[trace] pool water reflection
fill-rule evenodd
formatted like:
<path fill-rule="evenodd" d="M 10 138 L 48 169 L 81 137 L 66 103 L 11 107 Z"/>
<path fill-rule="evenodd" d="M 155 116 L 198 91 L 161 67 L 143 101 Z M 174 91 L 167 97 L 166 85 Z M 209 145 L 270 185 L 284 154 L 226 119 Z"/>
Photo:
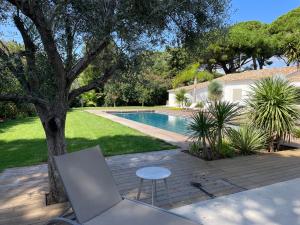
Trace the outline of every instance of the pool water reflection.
<path fill-rule="evenodd" d="M 132 112 L 128 113 L 111 113 L 117 116 L 125 118 L 131 120 L 149 125 L 163 129 L 177 133 L 185 135 L 187 135 L 188 131 L 187 128 L 190 121 L 190 119 L 182 117 L 169 115 L 162 114 L 154 112 Z"/>

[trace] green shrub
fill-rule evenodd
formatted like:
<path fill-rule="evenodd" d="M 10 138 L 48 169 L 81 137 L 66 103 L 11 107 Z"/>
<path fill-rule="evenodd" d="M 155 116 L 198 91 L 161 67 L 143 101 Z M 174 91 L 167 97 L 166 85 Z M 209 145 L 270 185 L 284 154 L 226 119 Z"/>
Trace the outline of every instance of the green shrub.
<path fill-rule="evenodd" d="M 252 89 L 247 100 L 248 115 L 251 123 L 269 135 L 268 141 L 269 151 L 278 150 L 279 146 L 274 143 L 279 143 L 283 140 L 284 141 L 288 140 L 292 135 L 296 125 L 296 121 L 300 118 L 300 113 L 296 106 L 299 96 L 298 96 L 296 87 L 290 83 L 290 82 L 279 77 L 272 78 L 266 78 L 256 82 L 251 88 Z M 276 149 L 273 148 L 275 144 Z"/>
<path fill-rule="evenodd" d="M 200 101 L 198 102 L 197 103 L 195 107 L 197 108 L 201 108 L 200 109 L 204 108 L 204 103 L 202 101 Z"/>
<path fill-rule="evenodd" d="M 214 130 L 214 126 L 215 124 L 211 115 L 203 111 L 194 114 L 188 127 L 189 134 L 191 138 L 202 145 L 201 157 L 208 160 L 212 160 L 214 156 L 214 154 L 213 149 L 208 147 L 209 146 L 214 146 L 215 139 Z"/>
<path fill-rule="evenodd" d="M 252 154 L 265 148 L 266 141 L 267 139 L 267 135 L 260 130 L 257 129 L 250 126 L 243 126 L 235 130 L 236 129 L 231 129 L 228 133 L 228 135 L 232 148 L 244 155 Z"/>
<path fill-rule="evenodd" d="M 186 96 L 185 96 L 187 92 L 186 91 L 185 89 L 181 89 L 175 93 L 176 101 L 182 109 L 184 107 L 187 101 L 188 100 Z"/>
<path fill-rule="evenodd" d="M 225 141 L 223 141 L 222 144 L 220 151 L 220 155 L 225 158 L 231 158 L 235 156 L 236 155 L 236 151 L 235 150 L 231 145 L 229 142 Z"/>
<path fill-rule="evenodd" d="M 238 104 L 225 101 L 216 101 L 209 103 L 208 110 L 208 111 L 211 116 L 212 116 L 214 123 L 214 130 L 216 138 L 215 147 L 217 155 L 220 153 L 222 145 L 223 138 L 227 136 L 228 132 L 228 131 L 232 130 L 232 126 L 235 119 L 239 116 L 241 112 L 241 108 Z"/>
<path fill-rule="evenodd" d="M 189 99 L 186 99 L 185 104 L 184 102 L 185 107 L 189 107 L 193 104 L 192 103 Z"/>
<path fill-rule="evenodd" d="M 7 102 L 3 102 L 5 103 L 0 103 L 0 118 L 7 119 L 25 118 L 25 117 L 37 115 L 34 107 L 32 104 L 26 104 L 24 103 L 18 104 Z"/>
<path fill-rule="evenodd" d="M 201 143 L 196 141 L 193 141 L 193 142 L 189 144 L 189 152 L 194 155 L 201 156 L 202 149 L 203 147 Z"/>
<path fill-rule="evenodd" d="M 210 82 L 208 86 L 208 99 L 212 101 L 218 101 L 222 99 L 223 95 L 223 87 L 221 83 L 215 80 L 214 80 Z"/>
<path fill-rule="evenodd" d="M 293 133 L 293 136 L 296 138 L 300 138 L 300 128 L 297 127 L 297 129 L 296 127 Z"/>

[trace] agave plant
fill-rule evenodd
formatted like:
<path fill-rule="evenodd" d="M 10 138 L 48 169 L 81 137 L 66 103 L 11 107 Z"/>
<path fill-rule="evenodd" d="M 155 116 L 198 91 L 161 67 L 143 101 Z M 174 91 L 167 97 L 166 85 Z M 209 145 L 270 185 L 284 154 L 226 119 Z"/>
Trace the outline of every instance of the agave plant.
<path fill-rule="evenodd" d="M 263 79 L 255 83 L 251 88 L 252 90 L 249 95 L 247 102 L 250 121 L 263 131 L 269 135 L 269 151 L 274 151 L 274 142 L 278 143 L 276 147 L 278 150 L 281 139 L 285 141 L 289 139 L 295 129 L 296 121 L 300 118 L 300 114 L 296 106 L 297 101 L 299 98 L 296 87 L 292 85 L 286 80 L 279 77 Z"/>
<path fill-rule="evenodd" d="M 265 146 L 267 138 L 267 135 L 263 132 L 262 131 L 257 129 L 252 126 L 242 126 L 236 130 L 234 129 L 230 130 L 228 135 L 230 142 L 230 143 L 233 148 L 241 153 L 246 155 L 263 149 Z"/>
<path fill-rule="evenodd" d="M 193 115 L 191 122 L 188 127 L 189 133 L 190 133 L 190 137 L 197 142 L 202 144 L 203 151 L 201 152 L 203 153 L 202 157 L 208 160 L 212 160 L 213 158 L 212 146 L 213 138 L 213 131 L 215 124 L 214 120 L 213 119 L 210 114 L 203 111 L 201 111 Z M 211 146 L 212 147 L 208 148 L 208 145 L 207 140 Z"/>
<path fill-rule="evenodd" d="M 227 134 L 230 129 L 232 129 L 233 123 L 234 120 L 239 116 L 241 111 L 241 107 L 237 104 L 224 101 L 215 101 L 211 103 L 210 102 L 208 109 L 208 111 L 213 118 L 214 119 L 215 127 L 215 131 L 217 139 L 217 152 L 219 152 L 222 146 L 222 138 L 223 138 L 225 134 Z"/>

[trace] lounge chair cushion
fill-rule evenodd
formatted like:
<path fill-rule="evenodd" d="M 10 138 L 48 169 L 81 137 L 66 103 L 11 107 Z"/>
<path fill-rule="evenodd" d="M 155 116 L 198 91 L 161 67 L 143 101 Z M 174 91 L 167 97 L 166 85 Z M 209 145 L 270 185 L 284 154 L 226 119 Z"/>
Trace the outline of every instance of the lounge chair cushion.
<path fill-rule="evenodd" d="M 89 149 L 60 156 L 54 158 L 58 170 L 62 179 L 64 186 L 77 218 L 78 222 L 82 223 L 86 222 L 110 208 L 114 205 L 123 200 L 119 193 L 110 171 L 100 150 L 99 146 Z"/>
<path fill-rule="evenodd" d="M 89 221 L 83 224 L 86 225 L 194 225 L 199 224 L 186 219 L 180 216 L 175 215 L 161 210 L 157 208 L 149 206 L 148 205 L 129 200 L 125 199 L 100 215 Z"/>

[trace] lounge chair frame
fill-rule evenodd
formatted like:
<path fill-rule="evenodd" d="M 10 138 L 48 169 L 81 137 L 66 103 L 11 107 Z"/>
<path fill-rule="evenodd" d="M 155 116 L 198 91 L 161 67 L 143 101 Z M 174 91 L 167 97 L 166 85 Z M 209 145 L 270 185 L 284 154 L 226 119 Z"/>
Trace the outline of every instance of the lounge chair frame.
<path fill-rule="evenodd" d="M 74 211 L 72 206 L 72 202 L 70 201 L 71 205 L 61 216 L 54 218 L 47 222 L 46 225 L 53 225 L 59 223 L 59 224 L 78 225 L 82 225 L 77 219 Z M 149 207 L 164 213 L 170 214 L 182 219 L 192 222 L 196 225 L 197 224 L 201 225 L 200 224 L 190 220 L 190 219 L 184 216 L 180 215 L 177 214 L 167 210 L 160 208 L 154 206 L 143 202 L 130 199 L 128 199 L 123 197 L 120 199 L 125 200 L 127 200 L 135 203 Z M 93 148 L 90 148 L 94 150 L 96 149 L 100 151 L 102 150 L 99 148 L 101 147 L 97 146 Z M 70 209 L 72 209 L 72 211 L 70 214 Z M 66 190 L 66 192 L 68 196 L 68 192 Z M 62 175 L 59 172 L 60 176 Z M 66 184 L 63 181 L 64 185 Z M 108 207 L 107 211 L 109 209 Z"/>

